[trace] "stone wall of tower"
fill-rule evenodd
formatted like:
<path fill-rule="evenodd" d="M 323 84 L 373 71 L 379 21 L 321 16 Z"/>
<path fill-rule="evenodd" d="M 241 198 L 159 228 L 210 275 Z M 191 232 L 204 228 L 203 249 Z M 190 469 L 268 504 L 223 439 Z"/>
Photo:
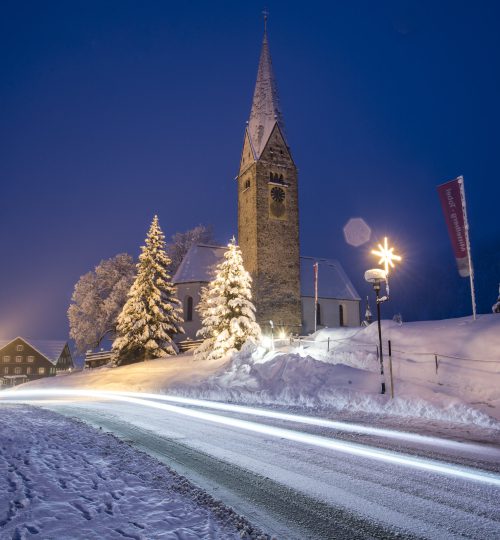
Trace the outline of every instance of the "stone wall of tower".
<path fill-rule="evenodd" d="M 269 327 L 269 321 L 273 320 L 276 326 L 282 325 L 290 331 L 299 332 L 301 326 L 298 193 L 297 171 L 280 131 L 276 125 L 271 135 L 265 149 L 257 161 L 244 157 L 248 155 L 244 146 L 239 178 L 238 195 L 238 227 L 239 243 L 242 250 L 245 267 L 252 274 L 254 300 L 257 310 L 257 320 L 265 330 Z M 272 202 L 271 191 L 275 187 L 284 192 L 285 212 L 276 218 L 270 206 Z"/>

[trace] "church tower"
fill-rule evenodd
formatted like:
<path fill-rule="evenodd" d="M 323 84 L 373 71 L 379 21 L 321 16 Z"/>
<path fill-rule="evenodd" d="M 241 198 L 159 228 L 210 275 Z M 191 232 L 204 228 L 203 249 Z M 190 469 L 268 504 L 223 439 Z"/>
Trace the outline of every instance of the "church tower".
<path fill-rule="evenodd" d="M 282 326 L 289 331 L 300 332 L 301 324 L 298 195 L 298 179 L 297 170 L 287 143 L 269 49 L 267 33 L 265 29 L 250 117 L 246 128 L 238 178 L 238 238 L 245 266 L 252 276 L 254 301 L 257 309 L 257 320 L 263 329 L 269 328 L 269 320 L 273 321 L 276 327 Z"/>

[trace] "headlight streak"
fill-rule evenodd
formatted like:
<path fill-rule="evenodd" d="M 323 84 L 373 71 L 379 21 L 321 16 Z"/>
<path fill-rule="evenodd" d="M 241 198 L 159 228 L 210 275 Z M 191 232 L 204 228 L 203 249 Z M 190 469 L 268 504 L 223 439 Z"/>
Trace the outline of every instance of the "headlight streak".
<path fill-rule="evenodd" d="M 276 427 L 195 410 L 145 399 L 138 398 L 115 392 L 104 391 L 68 389 L 56 389 L 52 390 L 26 390 L 2 392 L 0 396 L 0 400 L 8 401 L 12 399 L 24 402 L 32 398 L 43 396 L 80 397 L 87 397 L 126 402 L 166 411 L 177 414 L 209 422 L 297 442 L 367 458 L 421 470 L 488 484 L 500 487 L 500 475 L 451 464 L 442 463 L 429 459 L 401 454 L 392 451 L 369 447 L 358 444 Z"/>
<path fill-rule="evenodd" d="M 494 448 L 463 442 L 450 440 L 407 432 L 354 424 L 315 417 L 285 413 L 239 405 L 228 404 L 219 402 L 159 394 L 116 391 L 112 393 L 125 396 L 152 399 L 217 410 L 274 419 L 332 429 L 340 431 L 371 435 L 384 438 L 394 439 L 434 446 L 446 447 L 463 451 L 486 453 L 496 456 L 500 459 L 500 451 Z"/>

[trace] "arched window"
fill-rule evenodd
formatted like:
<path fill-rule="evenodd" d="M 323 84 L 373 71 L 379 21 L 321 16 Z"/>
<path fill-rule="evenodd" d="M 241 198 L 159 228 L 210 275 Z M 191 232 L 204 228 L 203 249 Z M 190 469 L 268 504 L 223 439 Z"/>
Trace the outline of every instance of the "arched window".
<path fill-rule="evenodd" d="M 345 326 L 344 315 L 344 309 L 343 305 L 339 305 L 339 326 Z"/>
<path fill-rule="evenodd" d="M 185 316 L 184 318 L 186 322 L 189 322 L 193 320 L 193 299 L 190 295 L 185 298 Z"/>
<path fill-rule="evenodd" d="M 250 188 L 251 183 L 249 179 L 248 178 L 245 182 L 244 187 L 246 189 Z"/>
<path fill-rule="evenodd" d="M 270 172 L 270 181 L 273 182 L 274 180 L 274 176 L 272 172 Z"/>
<path fill-rule="evenodd" d="M 319 302 L 316 305 L 316 325 L 318 326 L 322 325 L 321 318 L 321 306 Z"/>
<path fill-rule="evenodd" d="M 279 182 L 282 183 L 284 182 L 284 178 L 282 174 L 281 174 L 279 178 Z"/>

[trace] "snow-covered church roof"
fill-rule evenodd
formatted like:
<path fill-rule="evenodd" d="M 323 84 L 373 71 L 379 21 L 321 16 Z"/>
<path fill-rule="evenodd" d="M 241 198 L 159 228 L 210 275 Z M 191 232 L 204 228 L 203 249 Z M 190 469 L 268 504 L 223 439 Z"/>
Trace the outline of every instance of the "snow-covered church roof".
<path fill-rule="evenodd" d="M 192 246 L 188 251 L 182 262 L 173 277 L 173 284 L 196 282 L 208 282 L 212 280 L 215 267 L 222 259 L 226 250 L 226 246 L 217 246 L 201 244 L 197 244 Z"/>
<path fill-rule="evenodd" d="M 248 132 L 255 155 L 257 160 L 263 151 L 275 125 L 278 124 L 282 134 L 285 138 L 283 118 L 280 107 L 277 86 L 273 71 L 267 36 L 265 31 L 262 46 L 256 82 L 248 125 Z"/>
<path fill-rule="evenodd" d="M 301 270 L 301 296 L 314 296 L 314 285 L 313 264 L 318 261 L 318 288 L 319 298 L 328 298 L 346 300 L 361 300 L 352 283 L 338 261 L 326 259 L 300 256 Z M 191 247 L 179 267 L 173 278 L 174 284 L 199 282 L 206 283 L 212 279 L 215 267 L 222 259 L 226 250 L 226 246 L 218 246 L 199 244 Z"/>
<path fill-rule="evenodd" d="M 314 284 L 314 263 L 318 262 L 318 297 L 328 299 L 355 300 L 360 300 L 359 295 L 338 260 L 300 256 L 300 261 L 301 267 L 300 271 L 301 289 L 301 296 L 315 297 Z"/>

